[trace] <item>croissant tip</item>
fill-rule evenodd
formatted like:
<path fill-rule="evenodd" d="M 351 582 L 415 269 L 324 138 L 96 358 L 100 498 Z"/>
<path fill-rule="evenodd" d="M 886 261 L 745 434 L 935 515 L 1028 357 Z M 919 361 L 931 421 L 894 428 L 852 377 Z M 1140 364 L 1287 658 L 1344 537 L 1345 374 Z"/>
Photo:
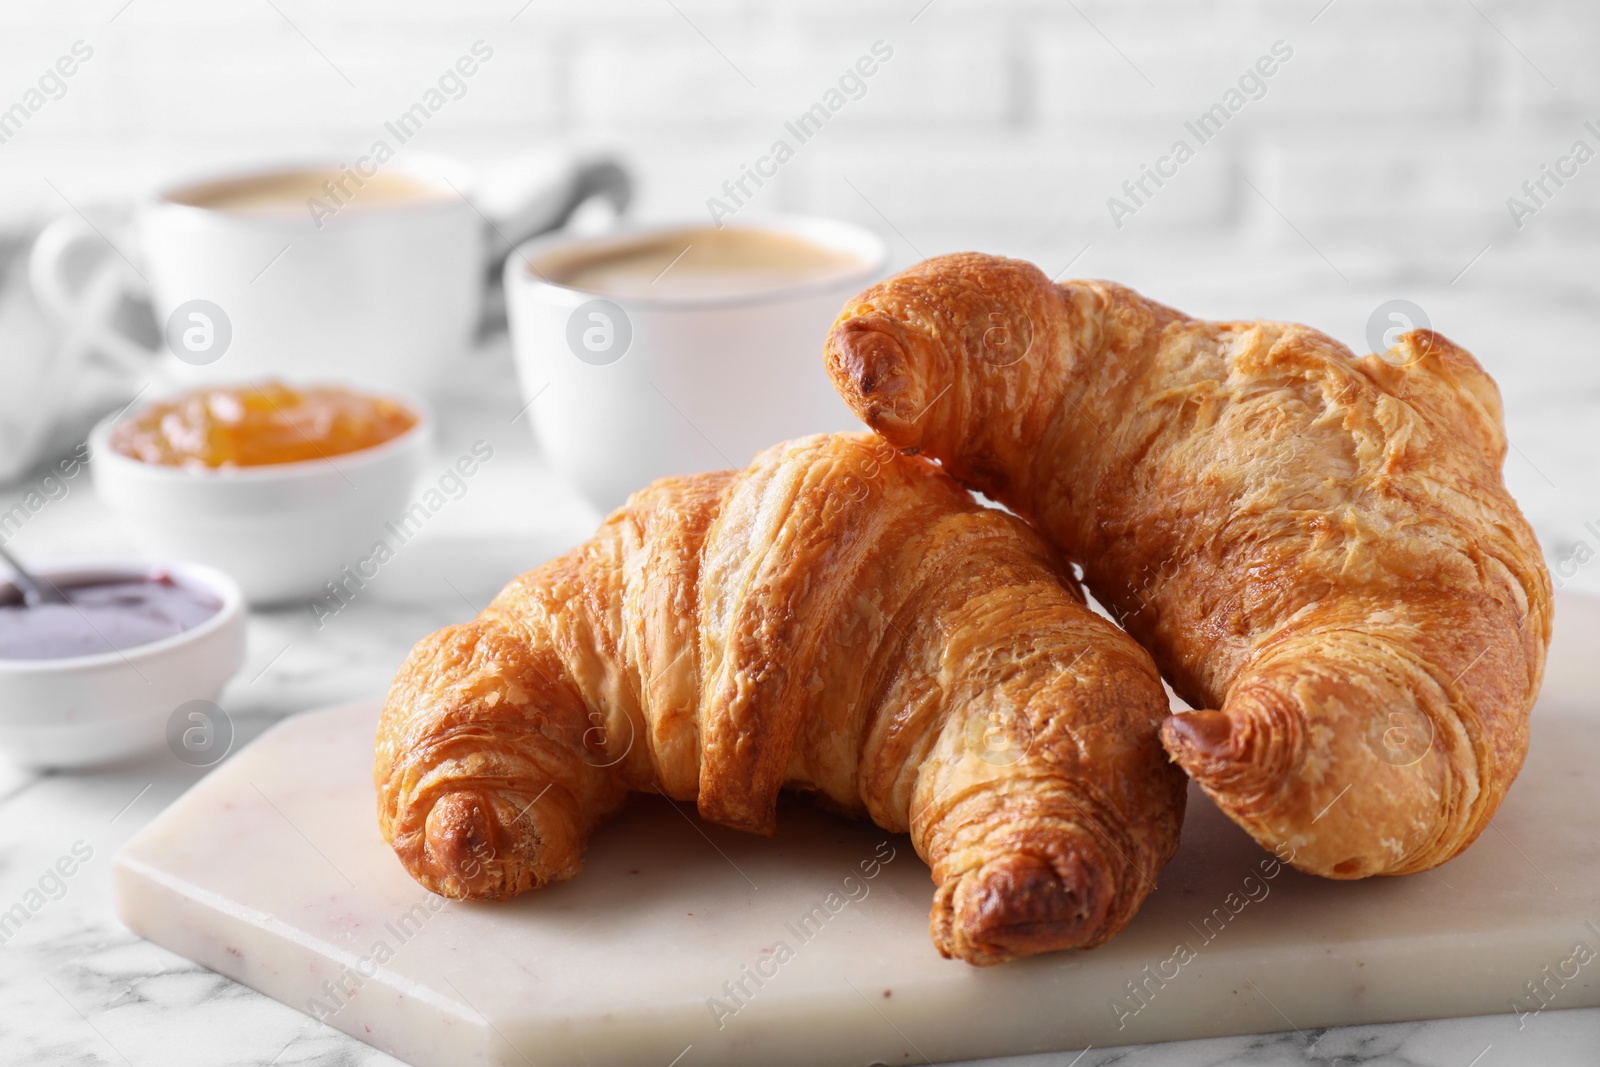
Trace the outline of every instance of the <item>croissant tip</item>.
<path fill-rule="evenodd" d="M 866 318 L 851 318 L 834 327 L 829 339 L 830 361 L 836 370 L 835 383 L 848 387 L 864 401 L 881 401 L 893 398 L 905 390 L 909 383 L 905 375 L 908 355 L 900 341 L 879 325 Z"/>
<path fill-rule="evenodd" d="M 1171 715 L 1162 726 L 1162 740 L 1170 755 L 1181 762 L 1184 756 L 1193 755 L 1203 759 L 1214 759 L 1226 755 L 1232 746 L 1233 732 L 1232 721 L 1228 715 L 1219 710 L 1206 709 Z"/>
<path fill-rule="evenodd" d="M 494 830 L 484 799 L 472 792 L 452 792 L 437 799 L 426 819 L 424 841 L 425 855 L 442 885 L 458 892 L 445 892 L 449 896 L 478 896 L 473 884 L 481 880 L 484 865 L 481 858 L 493 853 Z"/>
<path fill-rule="evenodd" d="M 959 877 L 938 895 L 932 925 L 936 946 L 943 956 L 956 957 L 976 966 L 988 966 L 1043 952 L 1092 947 L 1108 938 L 1107 915 L 1116 891 L 1103 867 L 1092 857 L 1082 857 L 1074 852 L 1055 860 L 1026 853 L 1014 853 L 997 858 Z"/>

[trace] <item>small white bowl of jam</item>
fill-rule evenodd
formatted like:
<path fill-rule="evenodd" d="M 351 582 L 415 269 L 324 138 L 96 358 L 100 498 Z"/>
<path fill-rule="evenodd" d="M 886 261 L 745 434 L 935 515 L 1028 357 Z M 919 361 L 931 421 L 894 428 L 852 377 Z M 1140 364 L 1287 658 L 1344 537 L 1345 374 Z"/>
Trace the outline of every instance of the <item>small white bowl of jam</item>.
<path fill-rule="evenodd" d="M 95 491 L 154 555 L 199 561 L 231 574 L 252 603 L 279 603 L 324 597 L 382 543 L 393 542 L 392 523 L 405 523 L 413 490 L 429 448 L 429 421 L 420 406 L 398 398 L 340 385 L 291 385 L 272 381 L 201 389 L 158 400 L 98 425 L 90 435 Z"/>
<path fill-rule="evenodd" d="M 65 594 L 69 603 L 27 605 L 16 585 L 0 579 L 0 750 L 15 762 L 49 769 L 90 766 L 158 750 L 167 742 L 169 725 L 178 709 L 192 701 L 214 701 L 243 662 L 245 646 L 244 599 L 235 581 L 214 569 L 197 564 L 86 560 L 36 564 L 31 570 Z"/>

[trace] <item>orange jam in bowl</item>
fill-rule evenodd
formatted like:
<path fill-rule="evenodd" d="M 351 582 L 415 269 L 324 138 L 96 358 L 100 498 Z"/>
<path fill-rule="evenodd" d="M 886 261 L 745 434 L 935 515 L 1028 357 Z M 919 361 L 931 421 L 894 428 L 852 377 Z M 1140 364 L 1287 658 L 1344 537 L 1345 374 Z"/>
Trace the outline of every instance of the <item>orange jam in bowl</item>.
<path fill-rule="evenodd" d="M 419 423 L 419 416 L 400 401 L 336 386 L 290 386 L 273 380 L 259 383 L 201 389 L 149 404 L 134 417 L 121 422 L 111 431 L 110 444 L 115 451 L 141 462 L 190 469 L 225 469 L 291 463 L 343 455 L 379 445 L 400 436 Z"/>

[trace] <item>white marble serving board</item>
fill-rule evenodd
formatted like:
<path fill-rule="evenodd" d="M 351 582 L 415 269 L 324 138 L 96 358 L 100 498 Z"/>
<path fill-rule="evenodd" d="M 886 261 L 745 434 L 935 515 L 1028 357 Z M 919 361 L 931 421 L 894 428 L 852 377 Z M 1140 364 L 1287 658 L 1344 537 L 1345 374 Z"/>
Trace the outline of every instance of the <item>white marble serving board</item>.
<path fill-rule="evenodd" d="M 690 809 L 642 796 L 596 836 L 579 879 L 505 904 L 464 904 L 433 899 L 407 877 L 377 833 L 369 763 L 377 703 L 341 707 L 288 720 L 213 772 L 126 845 L 115 863 L 118 914 L 136 932 L 418 1066 L 511 1065 L 890 1064 L 1470 1014 L 1600 1005 L 1600 713 L 1591 671 L 1600 651 L 1600 601 L 1561 596 L 1549 673 L 1535 716 L 1530 760 L 1492 826 L 1468 853 L 1427 875 L 1349 883 L 1324 881 L 1281 867 L 1193 791 L 1181 849 L 1135 922 L 1109 945 L 981 970 L 938 958 L 925 931 L 932 882 L 906 839 L 789 804 L 775 840 L 756 838 L 700 823 Z"/>

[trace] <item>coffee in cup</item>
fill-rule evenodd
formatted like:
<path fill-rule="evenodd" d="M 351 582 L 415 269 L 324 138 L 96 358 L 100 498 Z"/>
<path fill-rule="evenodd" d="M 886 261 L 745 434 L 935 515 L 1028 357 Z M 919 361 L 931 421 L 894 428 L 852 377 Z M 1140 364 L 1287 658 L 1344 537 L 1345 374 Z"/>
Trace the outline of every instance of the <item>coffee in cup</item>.
<path fill-rule="evenodd" d="M 546 280 L 565 287 L 611 297 L 646 298 L 741 296 L 778 290 L 859 270 L 863 262 L 860 255 L 781 230 L 706 226 L 656 233 L 601 251 L 575 254 L 544 272 Z"/>
<path fill-rule="evenodd" d="M 199 183 L 167 192 L 165 199 L 173 203 L 218 211 L 282 216 L 297 213 L 309 213 L 311 204 L 339 206 L 359 211 L 387 207 L 407 207 L 432 202 L 441 203 L 460 197 L 452 190 L 399 170 L 381 170 L 365 178 L 346 169 L 308 168 L 252 174 Z"/>

